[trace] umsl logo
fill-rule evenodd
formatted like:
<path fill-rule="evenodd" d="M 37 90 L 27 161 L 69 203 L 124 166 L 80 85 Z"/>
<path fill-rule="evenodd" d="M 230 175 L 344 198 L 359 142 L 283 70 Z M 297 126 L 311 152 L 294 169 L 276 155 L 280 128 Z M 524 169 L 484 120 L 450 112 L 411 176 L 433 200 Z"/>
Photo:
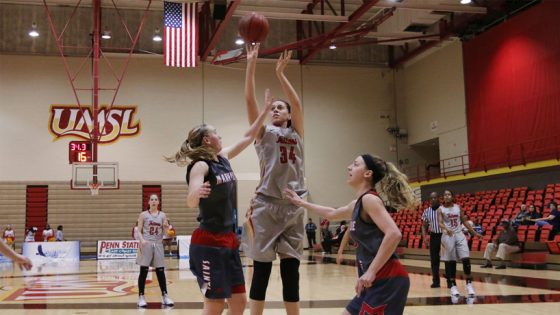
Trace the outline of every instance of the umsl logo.
<path fill-rule="evenodd" d="M 50 132 L 55 136 L 55 140 L 62 137 L 69 136 L 73 136 L 89 140 L 90 138 L 90 133 L 93 129 L 93 117 L 91 108 L 82 106 L 82 110 L 76 105 L 51 105 L 51 111 L 49 127 Z M 140 125 L 139 121 L 135 121 L 136 106 L 114 106 L 111 108 L 105 105 L 100 107 L 97 117 L 100 133 L 101 131 L 100 143 L 107 143 L 115 141 L 121 136 L 133 136 L 138 134 L 140 130 Z"/>

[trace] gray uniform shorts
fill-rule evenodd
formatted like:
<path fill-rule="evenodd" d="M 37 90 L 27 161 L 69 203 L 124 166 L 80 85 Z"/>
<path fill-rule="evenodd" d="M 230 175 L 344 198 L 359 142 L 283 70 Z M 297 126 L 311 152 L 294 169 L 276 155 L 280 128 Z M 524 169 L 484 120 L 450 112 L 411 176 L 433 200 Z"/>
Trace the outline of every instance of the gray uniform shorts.
<path fill-rule="evenodd" d="M 303 252 L 304 224 L 303 220 L 304 216 L 304 208 L 299 208 L 286 201 L 281 200 L 282 203 L 272 203 L 270 199 L 260 195 L 256 196 L 252 204 L 252 213 L 250 217 L 244 225 L 242 240 L 244 253 L 251 259 L 262 262 L 271 262 L 275 260 L 277 253 L 283 257 L 291 257 L 301 260 Z"/>
<path fill-rule="evenodd" d="M 136 262 L 137 265 L 148 267 L 150 266 L 156 268 L 165 267 L 164 258 L 164 253 L 163 244 L 160 242 L 156 242 L 146 241 L 146 243 L 141 246 L 141 251 L 138 251 Z"/>
<path fill-rule="evenodd" d="M 456 261 L 465 258 L 469 258 L 469 251 L 467 239 L 463 233 L 459 232 L 460 233 L 455 233 L 451 236 L 444 233 L 441 239 L 441 261 Z"/>

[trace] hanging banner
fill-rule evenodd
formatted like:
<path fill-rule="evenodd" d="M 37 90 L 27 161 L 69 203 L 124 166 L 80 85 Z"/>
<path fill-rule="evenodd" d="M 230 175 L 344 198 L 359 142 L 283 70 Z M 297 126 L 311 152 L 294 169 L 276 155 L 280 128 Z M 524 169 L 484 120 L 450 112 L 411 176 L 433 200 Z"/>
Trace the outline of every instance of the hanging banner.
<path fill-rule="evenodd" d="M 93 129 L 93 118 L 91 107 L 85 106 L 80 107 L 77 105 L 51 105 L 49 125 L 49 130 L 57 140 L 63 137 L 72 137 L 90 140 L 90 134 Z M 109 106 L 105 105 L 100 107 L 96 118 L 99 126 L 100 136 L 99 143 L 110 143 L 115 141 L 122 137 L 128 137 L 137 135 L 141 131 L 140 122 L 135 119 L 136 106 L 112 106 L 109 110 Z"/>

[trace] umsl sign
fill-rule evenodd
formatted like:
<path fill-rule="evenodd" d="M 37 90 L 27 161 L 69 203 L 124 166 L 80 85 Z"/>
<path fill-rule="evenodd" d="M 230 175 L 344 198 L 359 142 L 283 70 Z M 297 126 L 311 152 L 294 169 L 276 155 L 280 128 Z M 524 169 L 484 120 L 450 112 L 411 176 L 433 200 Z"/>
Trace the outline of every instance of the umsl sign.
<path fill-rule="evenodd" d="M 135 240 L 99 240 L 97 243 L 97 259 L 129 259 L 136 258 L 139 246 L 139 242 Z"/>
<path fill-rule="evenodd" d="M 50 132 L 55 136 L 55 140 L 62 137 L 69 136 L 90 140 L 90 134 L 93 129 L 93 121 L 92 108 L 85 106 L 80 107 L 76 105 L 51 105 L 49 128 Z M 97 116 L 97 120 L 101 135 L 99 143 L 108 143 L 116 141 L 120 136 L 132 136 L 137 135 L 140 131 L 140 122 L 135 120 L 136 106 L 115 106 L 111 107 L 104 105 L 100 107 Z"/>

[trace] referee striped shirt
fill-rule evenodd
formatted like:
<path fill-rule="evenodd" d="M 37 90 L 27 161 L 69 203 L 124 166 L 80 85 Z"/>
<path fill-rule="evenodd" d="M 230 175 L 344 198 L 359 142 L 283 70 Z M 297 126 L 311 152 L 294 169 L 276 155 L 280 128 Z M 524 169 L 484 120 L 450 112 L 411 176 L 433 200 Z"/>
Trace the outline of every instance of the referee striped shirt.
<path fill-rule="evenodd" d="M 442 233 L 438 224 L 438 221 L 437 210 L 439 206 L 434 209 L 431 208 L 433 207 L 429 207 L 423 212 L 422 217 L 422 221 L 425 222 L 429 223 L 430 232 L 433 233 Z"/>

